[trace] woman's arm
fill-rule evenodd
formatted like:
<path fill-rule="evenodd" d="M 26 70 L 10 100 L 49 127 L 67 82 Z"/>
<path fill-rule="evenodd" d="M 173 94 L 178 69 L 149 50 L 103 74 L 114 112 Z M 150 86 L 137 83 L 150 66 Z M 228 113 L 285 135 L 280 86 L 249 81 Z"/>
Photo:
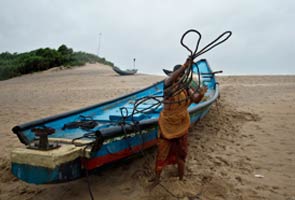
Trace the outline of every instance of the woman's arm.
<path fill-rule="evenodd" d="M 172 72 L 169 76 L 169 77 L 166 78 L 164 82 L 165 85 L 168 86 L 172 85 L 181 75 L 182 77 L 182 75 L 187 68 L 191 66 L 192 62 L 191 58 L 187 59 L 185 63 L 178 69 L 177 70 Z"/>

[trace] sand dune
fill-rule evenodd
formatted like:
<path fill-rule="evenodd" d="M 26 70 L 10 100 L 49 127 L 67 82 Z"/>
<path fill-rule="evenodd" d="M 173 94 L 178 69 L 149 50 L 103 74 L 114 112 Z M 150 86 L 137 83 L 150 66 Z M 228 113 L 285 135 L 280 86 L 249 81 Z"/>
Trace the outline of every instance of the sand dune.
<path fill-rule="evenodd" d="M 95 199 L 109 199 L 113 200 L 122 199 L 215 199 L 229 200 L 244 199 L 270 199 L 295 200 L 295 103 L 295 76 L 258 76 L 252 77 L 242 76 L 218 77 L 221 88 L 221 98 L 212 108 L 208 115 L 198 123 L 191 127 L 189 138 L 189 152 L 186 168 L 185 181 L 179 181 L 176 176 L 176 168 L 172 166 L 164 170 L 161 184 L 151 191 L 148 190 L 149 180 L 153 174 L 155 154 L 155 149 L 144 152 L 144 155 L 101 170 L 91 175 L 89 179 Z M 107 66 L 94 64 L 83 67 L 65 70 L 53 70 L 23 76 L 0 82 L 0 119 L 1 123 L 0 132 L 2 138 L 0 142 L 0 199 L 46 199 L 89 199 L 86 178 L 67 183 L 52 185 L 31 185 L 18 180 L 10 173 L 10 165 L 9 154 L 12 149 L 21 145 L 16 137 L 10 130 L 14 125 L 105 101 L 113 98 L 139 89 L 150 84 L 163 79 L 163 77 L 138 74 L 134 76 L 118 76 Z"/>

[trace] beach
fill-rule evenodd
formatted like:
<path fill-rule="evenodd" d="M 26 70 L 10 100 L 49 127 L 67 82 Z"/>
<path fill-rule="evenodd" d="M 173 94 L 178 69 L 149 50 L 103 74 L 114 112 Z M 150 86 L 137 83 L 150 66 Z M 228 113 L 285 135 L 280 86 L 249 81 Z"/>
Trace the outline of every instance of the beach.
<path fill-rule="evenodd" d="M 164 169 L 160 185 L 149 191 L 150 180 L 153 176 L 155 162 L 156 148 L 145 151 L 143 155 L 100 170 L 89 176 L 89 182 L 95 199 L 125 200 L 130 199 L 141 199 L 145 200 L 160 199 L 165 200 L 176 199 L 252 200 L 259 199 L 295 200 L 295 76 L 217 76 L 220 87 L 220 98 L 211 108 L 209 114 L 197 123 L 191 126 L 188 139 L 189 149 L 185 172 L 184 181 L 178 181 L 176 166 L 170 166 Z M 12 133 L 11 128 L 16 125 L 38 119 L 92 105 L 118 97 L 143 88 L 163 79 L 165 76 L 138 74 L 131 76 L 118 76 L 110 67 L 99 64 L 87 64 L 87 66 L 61 70 L 57 68 L 42 72 L 25 75 L 4 81 L 0 81 L 0 136 L 0 199 L 18 200 L 29 199 L 51 200 L 68 199 L 74 200 L 90 199 L 86 177 L 67 183 L 44 185 L 34 185 L 23 182 L 14 177 L 10 171 L 10 153 L 14 148 L 24 146 L 19 141 L 16 135 Z"/>

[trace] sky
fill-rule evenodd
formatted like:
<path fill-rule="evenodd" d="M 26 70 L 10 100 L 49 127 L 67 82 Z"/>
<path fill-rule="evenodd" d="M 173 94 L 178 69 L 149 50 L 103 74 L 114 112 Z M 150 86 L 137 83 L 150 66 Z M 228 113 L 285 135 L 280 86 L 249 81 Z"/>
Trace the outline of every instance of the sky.
<path fill-rule="evenodd" d="M 198 58 L 206 58 L 213 70 L 223 70 L 225 75 L 295 74 L 295 21 L 295 0 L 208 0 L 204 1 L 196 0 L 111 0 L 29 0 L 22 1 L 16 0 L 0 0 L 0 52 L 24 52 L 46 47 L 57 48 L 63 43 L 77 51 L 83 51 L 96 54 L 109 60 L 122 69 L 133 68 L 133 58 L 136 58 L 135 67 L 142 73 L 156 74 L 163 75 L 162 68 L 171 69 L 174 65 L 184 63 L 189 54 L 180 44 L 180 39 L 183 33 L 189 29 L 197 29 L 202 35 L 200 48 L 212 41 L 222 33 L 229 30 L 233 33 L 229 40 Z M 185 40 L 190 47 L 194 48 L 197 37 L 191 34 Z"/>

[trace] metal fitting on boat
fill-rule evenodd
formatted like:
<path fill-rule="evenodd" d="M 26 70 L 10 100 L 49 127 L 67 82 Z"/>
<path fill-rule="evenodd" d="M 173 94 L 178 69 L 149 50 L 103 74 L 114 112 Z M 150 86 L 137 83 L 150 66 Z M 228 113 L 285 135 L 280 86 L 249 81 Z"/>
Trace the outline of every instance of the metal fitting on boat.
<path fill-rule="evenodd" d="M 54 149 L 59 147 L 60 145 L 56 143 L 49 143 L 48 140 L 48 135 L 54 134 L 55 133 L 55 129 L 47 127 L 43 127 L 41 128 L 32 128 L 31 131 L 35 133 L 35 135 L 39 137 L 39 139 L 38 141 L 33 143 L 33 145 L 29 145 L 28 149 L 29 148 L 31 149 L 44 150 L 49 150 Z"/>

